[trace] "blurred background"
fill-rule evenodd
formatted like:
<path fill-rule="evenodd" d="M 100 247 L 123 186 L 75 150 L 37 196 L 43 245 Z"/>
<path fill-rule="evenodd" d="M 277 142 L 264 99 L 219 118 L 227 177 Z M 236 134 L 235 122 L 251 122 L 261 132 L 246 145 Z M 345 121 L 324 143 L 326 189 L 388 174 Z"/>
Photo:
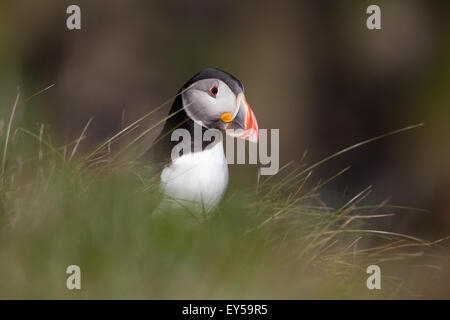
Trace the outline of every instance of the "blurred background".
<path fill-rule="evenodd" d="M 2 0 L 0 4 L 0 109 L 2 119 L 8 119 L 18 85 L 24 98 L 52 84 L 52 88 L 17 110 L 17 120 L 21 126 L 35 127 L 44 122 L 53 140 L 62 144 L 79 136 L 89 117 L 95 118 L 87 133 L 90 139 L 82 145 L 89 148 L 115 133 L 125 124 L 150 111 L 174 95 L 188 79 L 203 68 L 212 67 L 224 69 L 239 78 L 246 88 L 246 97 L 256 114 L 260 128 L 280 128 L 280 165 L 299 159 L 307 149 L 306 162 L 311 164 L 354 143 L 413 124 L 424 122 L 426 126 L 364 146 L 314 170 L 315 180 L 328 178 L 350 164 L 352 169 L 327 187 L 322 196 L 330 206 L 346 195 L 351 196 L 373 184 L 370 201 L 375 204 L 389 198 L 391 204 L 428 209 L 431 213 L 405 213 L 383 221 L 383 227 L 399 232 L 406 232 L 433 240 L 448 235 L 450 228 L 450 2 L 409 0 L 397 1 L 274 1 L 222 2 L 201 0 L 189 1 L 49 1 Z M 69 31 L 66 27 L 66 7 L 74 3 L 81 7 L 81 31 Z M 231 180 L 253 185 L 256 181 L 256 168 L 231 167 Z M 366 29 L 366 9 L 371 3 L 381 6 L 381 30 Z M 155 122 L 168 113 L 169 105 L 151 119 Z"/>

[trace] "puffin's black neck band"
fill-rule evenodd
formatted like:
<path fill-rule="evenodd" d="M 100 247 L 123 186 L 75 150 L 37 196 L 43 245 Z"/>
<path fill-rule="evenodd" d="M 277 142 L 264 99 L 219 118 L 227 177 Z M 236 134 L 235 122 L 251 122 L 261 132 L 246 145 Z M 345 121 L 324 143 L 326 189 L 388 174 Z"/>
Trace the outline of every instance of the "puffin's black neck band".
<path fill-rule="evenodd" d="M 197 152 L 205 150 L 207 147 L 211 147 L 220 142 L 215 140 L 214 136 L 211 141 L 203 141 L 203 136 L 207 128 L 201 126 L 201 136 L 195 136 L 194 133 L 195 127 L 199 125 L 194 122 L 187 114 L 184 108 L 180 92 L 185 89 L 181 89 L 176 98 L 171 108 L 169 115 L 175 114 L 165 121 L 166 122 L 160 134 L 156 139 L 156 143 L 152 148 L 156 154 L 156 161 L 160 162 L 164 162 L 171 158 L 172 149 L 181 141 L 171 141 L 171 135 L 174 130 L 180 128 L 187 130 L 189 132 L 191 139 L 191 148 L 190 152 Z M 195 148 L 196 144 L 196 140 L 200 140 L 197 145 L 202 147 L 200 151 L 199 148 Z"/>

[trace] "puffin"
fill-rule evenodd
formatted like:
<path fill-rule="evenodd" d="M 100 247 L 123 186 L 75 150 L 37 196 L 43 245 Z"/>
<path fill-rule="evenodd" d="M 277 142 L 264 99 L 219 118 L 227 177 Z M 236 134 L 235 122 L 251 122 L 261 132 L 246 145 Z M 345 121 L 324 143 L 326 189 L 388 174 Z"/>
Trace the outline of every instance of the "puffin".
<path fill-rule="evenodd" d="M 150 149 L 147 153 L 146 161 L 150 161 L 149 167 L 158 168 L 159 180 L 159 187 L 162 197 L 156 212 L 161 213 L 176 211 L 180 209 L 189 211 L 198 217 L 197 213 L 206 214 L 213 212 L 221 200 L 227 188 L 229 177 L 228 166 L 222 141 L 222 135 L 208 134 L 210 130 L 255 143 L 259 141 L 259 132 L 257 120 L 244 95 L 244 87 L 241 81 L 226 71 L 214 68 L 207 68 L 197 73 L 182 86 L 176 96 L 162 130 Z M 172 136 L 176 130 L 181 130 L 191 138 L 183 143 L 190 143 L 190 147 L 184 148 L 178 152 L 174 152 L 174 148 L 181 142 Z"/>

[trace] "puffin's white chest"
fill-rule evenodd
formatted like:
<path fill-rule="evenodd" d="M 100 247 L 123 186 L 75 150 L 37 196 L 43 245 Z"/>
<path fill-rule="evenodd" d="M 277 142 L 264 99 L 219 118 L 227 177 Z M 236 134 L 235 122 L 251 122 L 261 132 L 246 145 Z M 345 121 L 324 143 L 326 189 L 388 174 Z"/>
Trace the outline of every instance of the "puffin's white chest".
<path fill-rule="evenodd" d="M 174 160 L 171 165 L 165 168 L 161 174 L 161 187 L 163 192 L 168 196 L 163 201 L 163 206 L 166 208 L 175 204 L 178 206 L 193 208 L 197 210 L 202 210 L 209 211 L 217 205 L 221 199 L 226 189 L 228 182 L 228 168 L 222 144 L 218 143 L 211 148 L 200 152 L 190 153 L 182 156 Z"/>

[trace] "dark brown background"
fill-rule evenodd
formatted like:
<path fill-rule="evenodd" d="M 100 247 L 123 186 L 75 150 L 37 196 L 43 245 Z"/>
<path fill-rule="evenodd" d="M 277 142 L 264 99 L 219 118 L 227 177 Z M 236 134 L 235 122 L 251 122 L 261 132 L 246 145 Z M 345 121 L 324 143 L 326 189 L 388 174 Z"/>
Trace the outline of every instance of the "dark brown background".
<path fill-rule="evenodd" d="M 54 82 L 54 87 L 19 110 L 18 116 L 23 126 L 33 126 L 40 122 L 46 123 L 54 138 L 62 143 L 77 136 L 92 115 L 95 119 L 88 132 L 90 140 L 84 147 L 97 143 L 120 129 L 123 109 L 126 122 L 130 122 L 174 95 L 182 84 L 194 74 L 205 67 L 223 68 L 236 76 L 245 84 L 247 98 L 256 114 L 260 128 L 280 128 L 280 164 L 299 158 L 308 149 L 307 163 L 312 163 L 356 142 L 412 124 L 426 122 L 424 127 L 365 146 L 315 170 L 314 179 L 327 178 L 349 164 L 353 169 L 326 188 L 322 195 L 332 206 L 345 192 L 350 197 L 369 185 L 375 187 L 369 202 L 378 203 L 391 196 L 393 204 L 430 209 L 432 214 L 406 213 L 386 222 L 391 229 L 436 238 L 446 235 L 450 232 L 450 104 L 450 4 L 444 1 L 251 1 L 247 2 L 189 1 L 21 1 L 0 2 L 0 96 L 2 119 L 8 117 L 18 84 L 26 97 Z M 82 31 L 67 31 L 65 24 L 68 4 L 79 4 L 82 11 Z M 366 9 L 369 4 L 378 4 L 382 11 L 382 31 L 369 31 L 366 27 Z M 232 167 L 232 181 L 254 183 L 256 169 Z M 169 105 L 152 119 L 154 122 L 168 112 Z M 236 173 L 248 173 L 240 180 Z"/>

